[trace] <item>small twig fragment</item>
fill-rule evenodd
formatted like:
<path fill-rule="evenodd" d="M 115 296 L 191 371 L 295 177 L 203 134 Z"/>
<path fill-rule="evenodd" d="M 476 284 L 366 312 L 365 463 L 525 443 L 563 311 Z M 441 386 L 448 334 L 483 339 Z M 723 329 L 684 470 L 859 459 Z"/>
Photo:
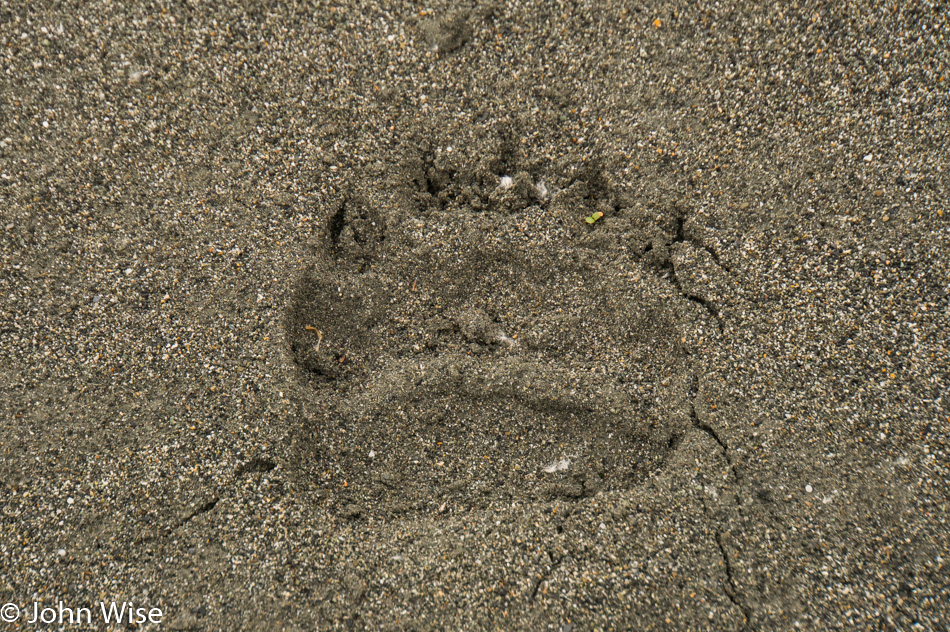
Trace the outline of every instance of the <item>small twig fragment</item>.
<path fill-rule="evenodd" d="M 314 327 L 309 325 L 304 327 L 306 331 L 312 331 L 316 333 L 318 337 L 318 342 L 315 351 L 319 352 L 320 345 L 322 342 L 323 336 L 323 332 Z"/>

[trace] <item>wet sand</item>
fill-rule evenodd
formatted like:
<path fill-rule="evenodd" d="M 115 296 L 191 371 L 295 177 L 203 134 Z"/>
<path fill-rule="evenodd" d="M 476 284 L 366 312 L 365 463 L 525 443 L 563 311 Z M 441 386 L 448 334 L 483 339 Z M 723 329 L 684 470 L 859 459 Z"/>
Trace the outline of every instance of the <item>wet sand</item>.
<path fill-rule="evenodd" d="M 645 630 L 944 629 L 950 627 L 947 512 L 948 159 L 949 24 L 942 7 L 832 3 L 765 7 L 750 4 L 610 3 L 375 4 L 59 3 L 0 6 L 0 287 L 5 298 L 0 315 L 0 507 L 0 604 L 15 604 L 21 630 L 35 607 L 91 608 L 93 629 L 106 629 L 97 604 L 114 601 L 163 611 L 153 630 L 359 629 Z"/>

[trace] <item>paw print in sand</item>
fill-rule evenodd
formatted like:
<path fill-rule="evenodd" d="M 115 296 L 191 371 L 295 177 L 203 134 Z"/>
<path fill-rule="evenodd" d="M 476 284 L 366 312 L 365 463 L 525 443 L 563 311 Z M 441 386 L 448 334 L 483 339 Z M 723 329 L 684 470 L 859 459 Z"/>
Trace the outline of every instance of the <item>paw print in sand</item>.
<path fill-rule="evenodd" d="M 405 161 L 387 183 L 364 184 L 340 198 L 316 244 L 313 262 L 300 278 L 287 311 L 286 332 L 291 356 L 297 368 L 303 414 L 297 440 L 302 468 L 327 499 L 352 515 L 434 511 L 482 505 L 497 500 L 582 496 L 639 483 L 659 469 L 690 421 L 686 394 L 693 370 L 680 328 L 689 297 L 669 278 L 678 249 L 682 249 L 683 222 L 674 209 L 658 223 L 613 193 L 597 169 L 559 175 L 498 158 L 467 166 L 432 154 Z M 595 225 L 583 220 L 601 212 Z"/>

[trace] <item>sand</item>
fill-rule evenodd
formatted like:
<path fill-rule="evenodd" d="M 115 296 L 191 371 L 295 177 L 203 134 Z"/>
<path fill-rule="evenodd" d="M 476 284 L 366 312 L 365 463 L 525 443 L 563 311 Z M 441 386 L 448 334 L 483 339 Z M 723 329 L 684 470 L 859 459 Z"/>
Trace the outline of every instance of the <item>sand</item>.
<path fill-rule="evenodd" d="M 0 4 L 0 377 L 0 613 L 25 630 L 34 607 L 90 608 L 92 620 L 74 629 L 130 629 L 101 619 L 100 601 L 162 610 L 146 630 L 645 630 L 946 629 L 950 626 L 947 384 L 950 23 L 940 3 L 630 4 L 612 1 L 574 3 L 134 3 Z"/>

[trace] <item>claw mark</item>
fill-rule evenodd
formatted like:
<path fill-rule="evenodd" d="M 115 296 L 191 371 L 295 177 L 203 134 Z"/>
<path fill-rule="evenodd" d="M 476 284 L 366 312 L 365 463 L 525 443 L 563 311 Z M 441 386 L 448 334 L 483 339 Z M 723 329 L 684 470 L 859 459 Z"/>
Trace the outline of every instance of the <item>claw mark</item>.
<path fill-rule="evenodd" d="M 216 506 L 220 499 L 215 496 L 201 504 L 196 506 L 193 506 L 182 515 L 172 529 L 177 529 L 181 527 L 197 516 L 209 512 Z"/>

